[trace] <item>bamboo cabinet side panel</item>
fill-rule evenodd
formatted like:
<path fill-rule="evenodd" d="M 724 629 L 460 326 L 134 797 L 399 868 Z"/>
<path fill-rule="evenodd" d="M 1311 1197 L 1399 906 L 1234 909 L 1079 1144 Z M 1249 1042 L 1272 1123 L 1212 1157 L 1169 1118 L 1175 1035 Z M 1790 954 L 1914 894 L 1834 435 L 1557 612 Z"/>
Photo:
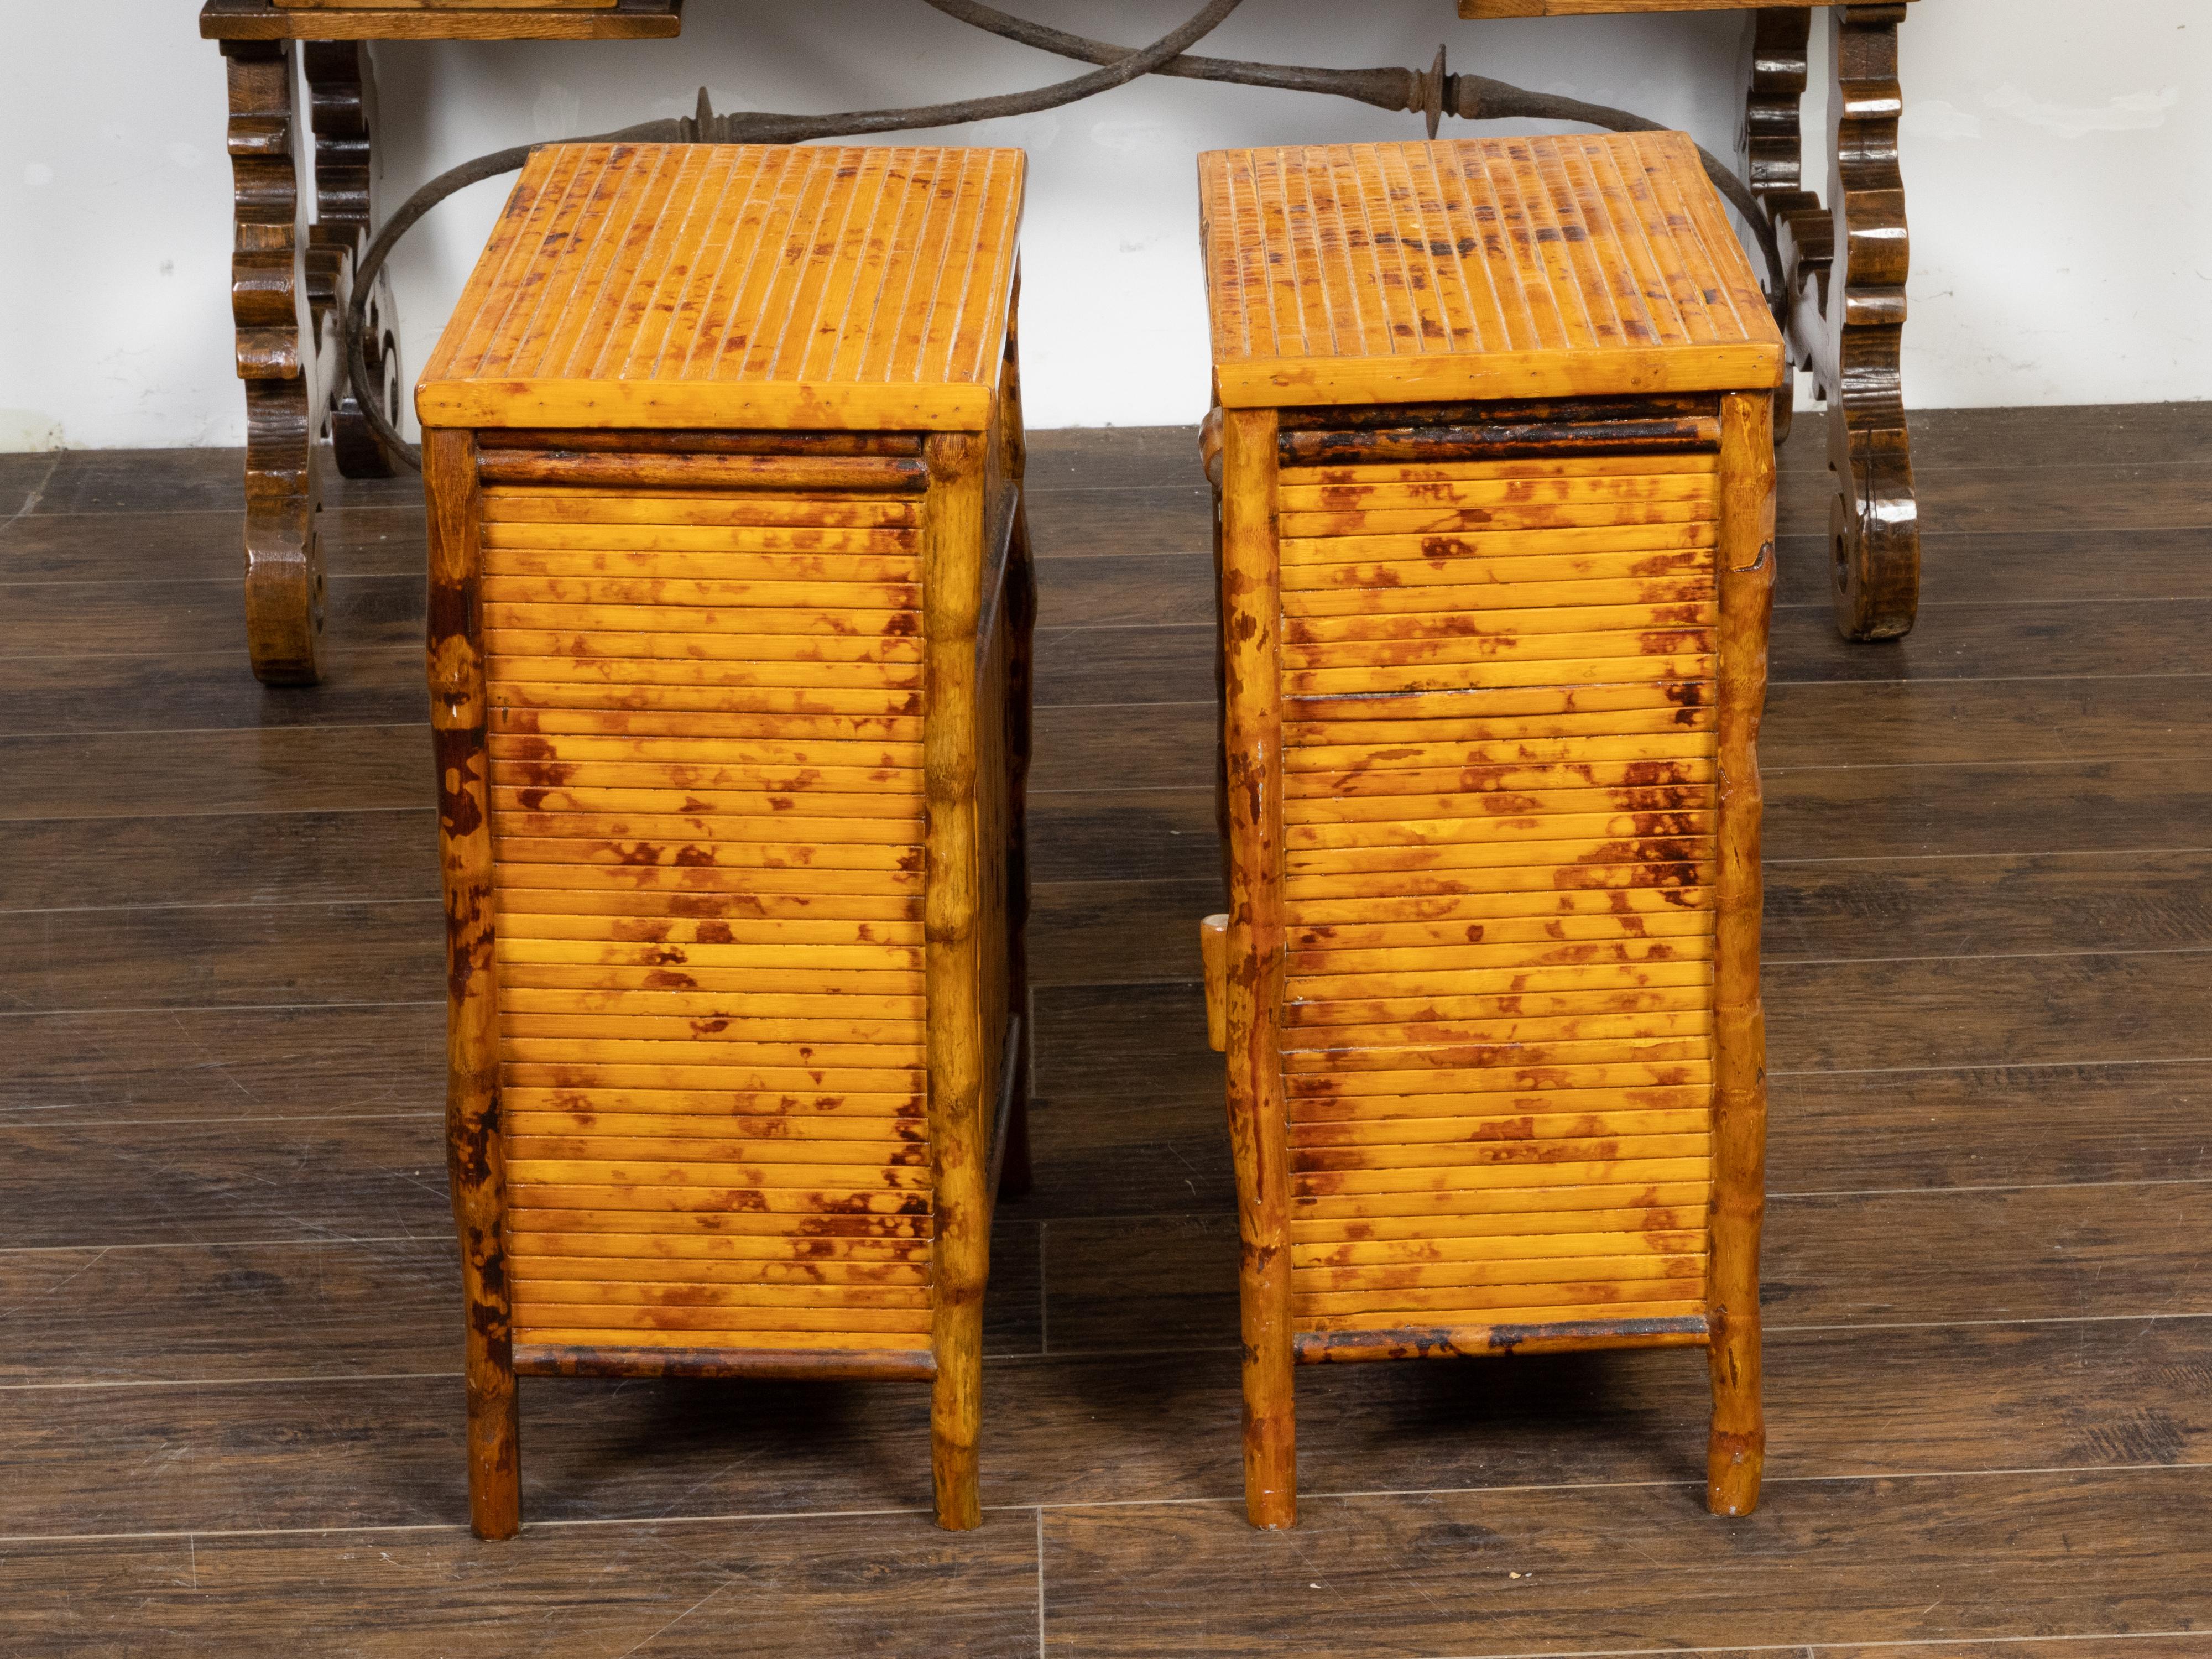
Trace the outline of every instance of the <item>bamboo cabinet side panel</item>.
<path fill-rule="evenodd" d="M 657 446 L 598 434 L 584 473 L 559 453 L 501 443 L 475 463 L 490 876 L 497 908 L 497 1061 L 504 1135 L 507 1260 L 518 1370 L 562 1373 L 800 1371 L 930 1377 L 937 1188 L 927 1102 L 922 465 L 892 445 L 826 463 L 761 445 L 738 466 L 675 477 Z"/>
<path fill-rule="evenodd" d="M 1535 453 L 1495 444 L 1475 425 L 1393 434 L 1291 433 L 1292 453 L 1360 458 L 1284 465 L 1276 481 L 1279 531 L 1280 888 L 1284 952 L 1279 1060 L 1289 1161 L 1291 1304 L 1301 1359 L 1341 1360 L 1552 1347 L 1704 1344 L 1715 1251 L 1717 1026 L 1725 826 L 1720 559 L 1732 500 L 1717 407 L 1680 421 L 1661 449 L 1625 453 L 1613 432 Z"/>

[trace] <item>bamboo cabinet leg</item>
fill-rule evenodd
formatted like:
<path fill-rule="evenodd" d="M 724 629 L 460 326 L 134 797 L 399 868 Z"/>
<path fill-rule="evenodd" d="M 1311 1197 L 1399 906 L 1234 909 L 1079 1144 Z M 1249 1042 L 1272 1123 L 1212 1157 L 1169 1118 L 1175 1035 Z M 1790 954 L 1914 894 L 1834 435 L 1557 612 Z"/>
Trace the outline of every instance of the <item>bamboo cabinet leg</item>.
<path fill-rule="evenodd" d="M 323 380 L 310 302 L 309 228 L 302 184 L 307 165 L 303 127 L 296 108 L 294 47 L 284 41 L 227 41 L 224 46 L 230 104 L 228 149 L 233 162 L 236 220 L 232 289 L 237 371 L 245 386 L 248 426 L 245 491 L 245 595 L 250 658 L 255 676 L 271 684 L 312 684 L 321 677 L 324 582 L 319 535 L 315 440 Z"/>
<path fill-rule="evenodd" d="M 988 1066 L 979 992 L 976 746 L 978 706 L 976 638 L 986 521 L 984 435 L 950 432 L 930 437 L 922 541 L 926 702 L 924 740 L 927 884 L 925 911 L 928 1101 L 935 1192 L 933 1340 L 936 1365 L 932 1405 L 933 1462 L 938 1525 L 956 1531 L 981 1524 L 977 1478 L 982 1301 L 988 1273 L 989 1132 L 981 1089 Z"/>
<path fill-rule="evenodd" d="M 1715 979 L 1716 1036 L 1715 1151 L 1708 1297 L 1713 1413 L 1708 1463 L 1708 1507 L 1719 1515 L 1747 1516 L 1758 1504 L 1765 1444 L 1760 1393 L 1759 1243 L 1764 1207 L 1765 1103 L 1764 1017 L 1759 987 L 1761 788 L 1755 749 L 1766 684 L 1767 641 L 1776 560 L 1771 404 L 1765 395 L 1732 395 L 1723 401 L 1721 459 L 1723 498 L 1719 549 L 1719 827 Z"/>
<path fill-rule="evenodd" d="M 449 1170 L 465 1291 L 469 1485 L 472 1527 L 484 1538 L 510 1538 L 520 1528 L 519 1428 L 504 1243 L 504 1168 L 501 1127 L 491 831 L 488 817 L 487 727 L 478 590 L 480 514 L 474 440 L 466 432 L 435 431 L 424 434 L 424 477 L 430 508 L 428 659 L 439 794 L 442 875 L 447 917 L 449 1007 L 447 1126 Z"/>
<path fill-rule="evenodd" d="M 1285 968 L 1282 883 L 1281 730 L 1276 492 L 1278 416 L 1272 410 L 1234 410 L 1224 419 L 1221 542 L 1225 779 L 1230 850 L 1230 883 L 1225 970 L 1228 1113 L 1238 1194 L 1245 1474 L 1248 1516 L 1255 1527 L 1281 1528 L 1296 1522 L 1296 1470 L 1287 1139 L 1278 1030 Z"/>

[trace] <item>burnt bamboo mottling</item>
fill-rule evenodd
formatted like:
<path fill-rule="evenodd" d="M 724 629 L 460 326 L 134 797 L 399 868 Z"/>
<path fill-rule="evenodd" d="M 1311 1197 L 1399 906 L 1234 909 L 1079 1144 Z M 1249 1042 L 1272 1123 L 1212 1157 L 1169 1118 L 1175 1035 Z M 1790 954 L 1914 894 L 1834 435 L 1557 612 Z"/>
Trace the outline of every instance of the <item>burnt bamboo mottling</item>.
<path fill-rule="evenodd" d="M 977 786 L 975 740 L 979 721 L 977 629 L 986 524 L 985 441 L 969 434 L 943 434 L 928 441 L 930 487 L 921 526 L 927 700 L 925 735 L 928 1036 L 927 1055 L 933 1177 L 939 1204 L 931 1341 L 937 1363 L 930 1414 L 939 1524 L 957 1530 L 981 1522 L 975 1481 L 980 1417 L 982 1297 L 988 1275 L 989 1223 L 985 1032 L 979 1003 Z"/>
<path fill-rule="evenodd" d="M 504 1165 L 501 1130 L 493 866 L 480 587 L 480 515 L 475 446 L 466 432 L 426 433 L 423 471 L 429 503 L 428 650 L 446 919 L 448 1007 L 447 1124 L 449 1170 L 463 1274 L 469 1492 L 472 1525 L 482 1537 L 508 1538 L 520 1528 L 519 1422 L 506 1270 Z"/>
<path fill-rule="evenodd" d="M 1759 1500 L 1765 1440 L 1761 1401 L 1759 1254 L 1763 1218 L 1766 1108 L 1764 1013 L 1759 986 L 1762 792 L 1756 748 L 1767 682 L 1767 647 L 1776 568 L 1776 508 L 1771 399 L 1736 394 L 1723 403 L 1721 447 L 1722 513 L 1717 554 L 1719 602 L 1719 796 L 1715 970 L 1715 1144 L 1708 1321 L 1714 1408 L 1709 1457 L 1709 1505 L 1717 1514 L 1748 1515 Z"/>
<path fill-rule="evenodd" d="M 1785 370 L 1780 337 L 1688 142 L 1665 135 L 1226 152 L 1200 161 L 1218 401 L 1200 447 L 1218 495 L 1224 821 L 1231 910 L 1201 926 L 1210 1040 L 1223 1049 L 1240 1216 L 1248 1515 L 1257 1526 L 1291 1525 L 1296 1514 L 1293 1364 L 1706 1346 L 1714 1392 L 1711 1506 L 1741 1515 L 1756 1504 L 1760 1456 L 1757 1259 L 1764 1127 L 1755 746 L 1773 558 L 1772 395 Z"/>
<path fill-rule="evenodd" d="M 468 1305 L 472 1516 L 486 1537 L 517 1529 L 515 1376 L 838 1378 L 929 1382 L 936 1518 L 948 1528 L 977 1526 L 982 1306 L 995 1191 L 1026 1184 L 1024 796 L 1036 592 L 1018 489 L 1023 453 L 1011 315 L 1023 164 L 1017 152 L 587 146 L 545 149 L 528 166 L 417 392 L 434 532 L 432 653 L 452 952 L 453 1169 Z M 856 227 L 825 243 L 815 220 Z"/>
<path fill-rule="evenodd" d="M 1243 1446 L 1248 1514 L 1255 1527 L 1293 1525 L 1296 1515 L 1287 1147 L 1275 1012 L 1281 1003 L 1283 972 L 1281 746 L 1275 494 L 1277 423 L 1273 410 L 1232 410 L 1223 423 L 1221 548 L 1227 805 L 1231 879 L 1224 960 L 1229 1126 L 1238 1196 L 1244 1414 Z"/>

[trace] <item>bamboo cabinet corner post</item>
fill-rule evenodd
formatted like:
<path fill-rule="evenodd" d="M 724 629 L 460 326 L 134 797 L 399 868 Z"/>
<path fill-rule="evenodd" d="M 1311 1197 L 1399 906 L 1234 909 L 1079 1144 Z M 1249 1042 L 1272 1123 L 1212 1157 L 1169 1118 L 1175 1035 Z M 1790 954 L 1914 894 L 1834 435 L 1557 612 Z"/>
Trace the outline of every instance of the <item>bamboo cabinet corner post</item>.
<path fill-rule="evenodd" d="M 1775 554 L 1773 415 L 1784 346 L 1691 143 L 1678 133 L 1217 152 L 1200 158 L 1217 408 L 1201 438 L 1218 497 L 1224 817 L 1230 909 L 1201 927 L 1210 1039 L 1223 1050 L 1240 1222 L 1246 1507 L 1255 1526 L 1296 1522 L 1295 1365 L 1629 1347 L 1707 1347 L 1715 1407 L 1708 1447 L 1711 1508 L 1741 1516 L 1757 1504 L 1763 1454 L 1757 1302 L 1765 1101 L 1759 973 L 1759 728 Z"/>
<path fill-rule="evenodd" d="M 1759 982 L 1762 795 L 1756 743 L 1766 692 L 1767 649 L 1776 565 L 1776 517 L 1771 399 L 1735 393 L 1723 402 L 1720 459 L 1722 492 L 1717 560 L 1718 839 L 1715 885 L 1713 1170 L 1707 1319 L 1714 1409 L 1709 1454 L 1709 1504 L 1717 1514 L 1747 1515 L 1757 1504 L 1765 1441 L 1760 1398 L 1760 1324 L 1758 1263 L 1764 1207 L 1765 1116 L 1765 1026 Z"/>
<path fill-rule="evenodd" d="M 1283 991 L 1282 775 L 1275 498 L 1277 416 L 1273 410 L 1233 410 L 1223 423 L 1221 545 L 1225 779 L 1231 881 L 1224 967 L 1229 1123 L 1238 1196 L 1248 1514 L 1257 1527 L 1285 1527 L 1295 1521 L 1295 1430 L 1291 1407 L 1292 1335 L 1283 1079 L 1274 1018 Z"/>
<path fill-rule="evenodd" d="M 1012 317 L 1023 158 L 1003 149 L 550 146 L 529 162 L 417 390 L 433 534 L 429 650 L 449 941 L 449 1152 L 466 1308 L 471 1513 L 483 1536 L 519 1529 L 517 1376 L 855 1376 L 929 1384 L 936 1518 L 948 1528 L 977 1526 L 982 1314 L 995 1199 L 1026 1182 L 1025 789 L 1034 586 L 1019 490 L 1023 452 Z"/>
<path fill-rule="evenodd" d="M 425 431 L 424 473 L 430 503 L 428 651 L 447 941 L 448 1024 L 447 1127 L 449 1172 L 463 1273 L 469 1494 L 472 1526 L 486 1538 L 511 1537 L 520 1526 L 518 1419 L 504 1238 L 506 1198 L 500 1114 L 494 877 L 481 605 L 480 503 L 473 437 L 465 432 Z"/>

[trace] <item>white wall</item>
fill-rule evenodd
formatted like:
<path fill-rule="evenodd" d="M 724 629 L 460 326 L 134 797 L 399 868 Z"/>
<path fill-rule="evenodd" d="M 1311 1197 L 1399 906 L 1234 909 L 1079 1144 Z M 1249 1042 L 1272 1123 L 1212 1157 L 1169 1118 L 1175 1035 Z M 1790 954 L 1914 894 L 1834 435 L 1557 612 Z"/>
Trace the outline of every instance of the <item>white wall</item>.
<path fill-rule="evenodd" d="M 2212 8 L 2195 0 L 1923 0 L 1905 29 L 1906 168 L 1914 239 L 1907 392 L 1917 406 L 2154 401 L 2205 397 L 2212 366 L 2205 317 L 2212 295 Z M 228 445 L 243 441 L 226 313 L 230 194 L 220 58 L 196 33 L 197 0 L 0 0 L 0 447 Z M 1206 354 L 1196 243 L 1193 152 L 1212 146 L 1419 136 L 1418 122 L 1339 100 L 1152 79 L 1059 111 L 937 136 L 1027 147 L 1034 162 L 1025 240 L 1024 355 L 1030 419 L 1037 426 L 1191 422 L 1203 411 Z M 380 44 L 386 202 L 449 164 L 520 139 L 570 136 L 688 110 L 702 81 L 720 107 L 809 111 L 919 102 L 1037 85 L 1079 69 L 970 30 L 907 0 L 690 0 L 684 37 L 671 43 Z M 1735 145 L 1741 19 L 1726 13 L 1462 24 L 1450 0 L 1250 0 L 1202 49 L 1281 62 L 1425 66 L 1442 40 L 1457 68 L 1629 107 L 1686 128 L 1724 155 Z M 505 182 L 477 187 L 416 232 L 396 264 L 408 374 L 419 367 L 505 192 Z M 1172 27 L 1195 0 L 1002 0 L 1027 15 L 1134 45 Z M 1826 132 L 1817 90 L 1808 125 Z"/>

